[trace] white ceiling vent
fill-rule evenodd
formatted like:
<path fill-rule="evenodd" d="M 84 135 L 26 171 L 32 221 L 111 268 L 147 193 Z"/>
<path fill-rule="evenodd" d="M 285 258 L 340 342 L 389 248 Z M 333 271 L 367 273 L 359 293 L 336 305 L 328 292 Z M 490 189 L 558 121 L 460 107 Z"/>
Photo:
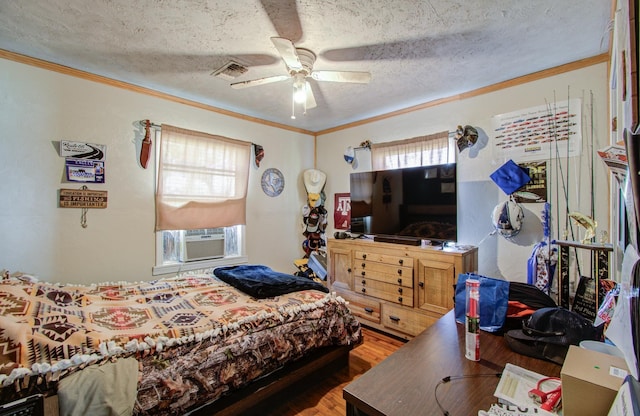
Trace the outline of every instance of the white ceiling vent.
<path fill-rule="evenodd" d="M 224 65 L 220 68 L 213 72 L 212 75 L 226 80 L 232 80 L 247 72 L 248 68 L 234 61 L 229 61 Z"/>

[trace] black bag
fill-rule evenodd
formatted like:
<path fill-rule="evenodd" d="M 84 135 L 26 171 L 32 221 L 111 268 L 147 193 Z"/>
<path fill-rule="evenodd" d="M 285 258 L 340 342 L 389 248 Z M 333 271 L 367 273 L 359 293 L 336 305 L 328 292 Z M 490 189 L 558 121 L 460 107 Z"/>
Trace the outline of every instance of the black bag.
<path fill-rule="evenodd" d="M 507 331 L 504 336 L 511 349 L 521 354 L 549 361 L 562 365 L 570 345 L 577 345 L 584 340 L 602 340 L 603 332 L 603 324 L 595 328 L 591 321 L 576 313 L 560 307 L 549 307 L 540 309 L 533 313 L 529 319 L 524 321 L 521 329 Z"/>
<path fill-rule="evenodd" d="M 510 282 L 509 291 L 508 308 L 505 323 L 502 329 L 503 332 L 514 329 L 521 329 L 523 321 L 527 320 L 537 310 L 548 307 L 557 307 L 556 303 L 551 297 L 535 286 L 526 283 L 516 282 Z"/>

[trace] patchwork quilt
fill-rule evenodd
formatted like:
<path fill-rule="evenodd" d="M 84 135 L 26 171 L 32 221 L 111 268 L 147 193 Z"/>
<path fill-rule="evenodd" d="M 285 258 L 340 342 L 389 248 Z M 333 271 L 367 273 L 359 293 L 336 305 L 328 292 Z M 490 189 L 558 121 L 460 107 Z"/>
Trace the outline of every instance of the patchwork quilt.
<path fill-rule="evenodd" d="M 208 273 L 199 272 L 149 282 L 101 284 L 89 286 L 51 284 L 44 282 L 24 282 L 13 278 L 0 282 L 0 382 L 3 401 L 21 392 L 52 386 L 61 378 L 87 366 L 132 356 L 137 358 L 140 364 L 137 398 L 134 414 L 181 414 L 197 405 L 209 402 L 318 348 L 329 346 L 357 344 L 361 339 L 360 326 L 340 297 L 315 290 L 304 290 L 265 299 L 254 299 Z"/>

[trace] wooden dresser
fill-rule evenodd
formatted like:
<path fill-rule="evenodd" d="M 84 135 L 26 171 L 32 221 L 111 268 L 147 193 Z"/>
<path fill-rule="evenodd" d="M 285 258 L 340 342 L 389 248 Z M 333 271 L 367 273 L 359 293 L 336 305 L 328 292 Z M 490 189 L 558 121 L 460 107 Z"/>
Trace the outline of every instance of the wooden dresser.
<path fill-rule="evenodd" d="M 459 274 L 477 271 L 477 248 L 448 248 L 412 246 L 361 239 L 329 239 L 328 244 L 328 280 L 330 289 L 349 302 L 349 306 L 353 314 L 359 317 L 362 324 L 369 326 L 406 339 L 411 339 L 428 327 L 453 308 L 454 288 Z"/>

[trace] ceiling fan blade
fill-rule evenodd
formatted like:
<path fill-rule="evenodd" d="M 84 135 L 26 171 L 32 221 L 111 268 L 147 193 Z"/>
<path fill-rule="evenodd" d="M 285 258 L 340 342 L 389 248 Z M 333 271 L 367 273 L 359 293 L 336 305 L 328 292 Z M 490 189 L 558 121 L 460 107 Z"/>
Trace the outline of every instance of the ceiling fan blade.
<path fill-rule="evenodd" d="M 306 103 L 305 108 L 308 109 L 315 108 L 317 105 L 316 101 L 314 97 L 312 89 L 310 84 L 307 80 L 306 83 Z"/>
<path fill-rule="evenodd" d="M 311 75 L 314 80 L 321 81 L 341 82 L 356 83 L 369 83 L 371 79 L 371 74 L 368 72 L 358 72 L 336 71 L 313 71 Z"/>
<path fill-rule="evenodd" d="M 298 41 L 302 38 L 302 29 L 297 5 L 295 0 L 260 0 L 262 7 L 266 13 L 270 20 L 279 37 L 290 39 L 294 43 Z"/>
<path fill-rule="evenodd" d="M 272 37 L 271 40 L 281 56 L 288 68 L 292 70 L 302 70 L 303 68 L 299 58 L 295 47 L 293 43 L 288 39 L 276 37 Z"/>
<path fill-rule="evenodd" d="M 283 81 L 291 78 L 287 75 L 280 75 L 278 76 L 274 76 L 257 79 L 238 82 L 230 84 L 231 87 L 235 89 L 239 89 L 276 82 Z"/>

